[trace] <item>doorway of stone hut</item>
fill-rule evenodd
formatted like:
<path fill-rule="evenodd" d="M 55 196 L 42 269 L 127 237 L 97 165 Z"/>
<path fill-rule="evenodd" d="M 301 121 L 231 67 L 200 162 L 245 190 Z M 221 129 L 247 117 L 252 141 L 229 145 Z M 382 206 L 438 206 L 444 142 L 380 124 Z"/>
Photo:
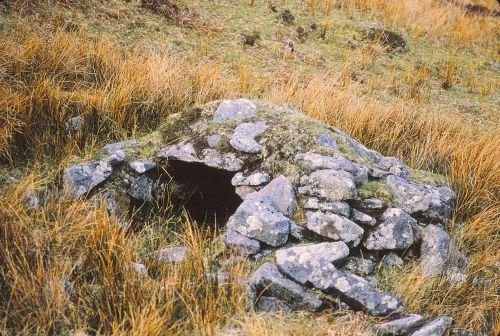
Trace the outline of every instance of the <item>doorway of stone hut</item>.
<path fill-rule="evenodd" d="M 172 183 L 173 188 L 170 195 L 173 206 L 175 211 L 181 211 L 185 210 L 190 218 L 200 224 L 216 225 L 218 227 L 222 227 L 230 216 L 235 212 L 238 206 L 242 203 L 242 199 L 235 193 L 235 187 L 231 184 L 231 180 L 236 173 L 220 169 L 214 168 L 198 162 L 188 162 L 172 160 L 168 162 L 167 174 Z"/>

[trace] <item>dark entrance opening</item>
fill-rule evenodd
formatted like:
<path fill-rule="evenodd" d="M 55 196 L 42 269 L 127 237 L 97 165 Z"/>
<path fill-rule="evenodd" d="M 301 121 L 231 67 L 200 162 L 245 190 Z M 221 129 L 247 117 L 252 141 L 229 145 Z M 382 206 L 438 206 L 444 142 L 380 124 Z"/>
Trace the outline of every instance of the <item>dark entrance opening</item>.
<path fill-rule="evenodd" d="M 235 187 L 231 185 L 231 180 L 235 173 L 207 166 L 204 163 L 176 161 L 171 160 L 168 164 L 167 172 L 169 176 L 173 181 L 173 189 L 170 196 L 176 209 L 185 209 L 191 218 L 200 224 L 205 223 L 221 225 L 235 212 L 238 206 L 242 203 L 242 199 L 235 193 Z"/>

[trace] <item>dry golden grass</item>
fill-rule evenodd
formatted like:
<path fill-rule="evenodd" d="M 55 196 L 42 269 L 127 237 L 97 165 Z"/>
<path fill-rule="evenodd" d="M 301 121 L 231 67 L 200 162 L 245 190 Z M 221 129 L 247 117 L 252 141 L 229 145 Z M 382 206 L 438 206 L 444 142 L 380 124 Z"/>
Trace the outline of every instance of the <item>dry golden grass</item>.
<path fill-rule="evenodd" d="M 431 37 L 443 38 L 456 47 L 465 47 L 474 44 L 484 46 L 493 46 L 497 43 L 500 32 L 496 18 L 491 16 L 475 15 L 469 15 L 458 5 L 466 1 L 458 1 L 454 3 L 438 0 L 425 0 L 417 1 L 407 0 L 395 1 L 373 0 L 306 0 L 306 7 L 313 11 L 320 10 L 327 12 L 334 10 L 336 4 L 349 13 L 358 11 L 379 17 L 391 25 L 402 26 L 408 29 L 416 35 L 426 35 Z M 494 1 L 489 1 L 486 6 L 491 9 L 498 9 L 498 5 L 494 4 Z M 481 4 L 481 1 L 467 1 L 468 3 Z"/>
<path fill-rule="evenodd" d="M 367 145 L 389 155 L 398 156 L 414 168 L 428 169 L 445 175 L 459 196 L 452 232 L 459 245 L 469 256 L 471 278 L 463 284 L 453 286 L 441 279 L 426 280 L 410 265 L 402 269 L 382 274 L 384 286 L 401 296 L 409 310 L 431 314 L 451 313 L 459 327 L 498 334 L 499 312 L 498 278 L 500 203 L 500 133 L 497 124 L 485 130 L 450 115 L 443 115 L 420 102 L 426 99 L 429 74 L 425 67 L 408 74 L 409 90 L 389 102 L 364 93 L 363 88 L 350 80 L 350 65 L 366 69 L 377 56 L 376 45 L 360 49 L 361 57 L 338 73 L 315 73 L 305 77 L 299 72 L 266 76 L 245 67 L 234 69 L 220 63 L 184 59 L 165 54 L 126 51 L 106 41 L 89 39 L 85 33 L 59 31 L 51 37 L 19 31 L 17 35 L 0 37 L 0 158 L 5 168 L 24 167 L 23 178 L 0 191 L 0 293 L 4 299 L 0 303 L 0 334 L 57 334 L 90 329 L 102 334 L 123 335 L 214 334 L 228 326 L 243 330 L 250 335 L 311 334 L 368 334 L 369 319 L 360 314 L 349 314 L 343 324 L 328 314 L 320 315 L 266 316 L 243 311 L 243 294 L 238 285 L 220 285 L 204 275 L 211 270 L 211 260 L 218 248 L 210 235 L 183 218 L 167 218 L 134 234 L 123 233 L 102 207 L 96 207 L 87 201 L 69 201 L 58 197 L 56 180 L 66 159 L 75 155 L 85 155 L 106 141 L 137 136 L 156 127 L 171 113 L 192 105 L 220 98 L 240 95 L 294 104 L 308 114 L 341 128 Z M 417 34 L 449 38 L 450 43 L 476 44 L 490 48 L 498 32 L 491 18 L 465 16 L 457 7 L 424 0 L 420 5 L 407 1 L 342 1 L 346 10 L 354 6 L 373 15 L 380 15 L 393 24 L 405 26 Z M 193 247 L 193 257 L 183 266 L 162 266 L 149 261 L 152 250 L 180 241 Z M 47 183 L 52 191 L 47 203 L 38 211 L 27 211 L 24 199 L 25 191 Z M 86 129 L 78 134 L 67 134 L 64 126 L 67 119 L 78 114 L 87 119 Z M 131 261 L 145 261 L 154 279 L 143 278 L 128 269 Z M 309 1 L 306 5 L 315 10 L 333 9 L 332 2 Z M 74 292 L 68 296 L 59 282 L 65 276 L 73 282 Z M 452 80 L 454 74 L 452 62 L 441 75 L 443 82 Z M 243 272 L 242 265 L 230 270 L 235 276 Z"/>

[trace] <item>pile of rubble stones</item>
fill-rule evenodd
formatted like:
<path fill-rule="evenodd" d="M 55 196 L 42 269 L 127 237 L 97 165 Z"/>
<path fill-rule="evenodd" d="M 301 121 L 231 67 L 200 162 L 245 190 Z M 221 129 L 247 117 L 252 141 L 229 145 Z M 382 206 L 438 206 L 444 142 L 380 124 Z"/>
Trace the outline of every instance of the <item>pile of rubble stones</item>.
<path fill-rule="evenodd" d="M 228 178 L 227 184 L 215 184 L 213 188 L 226 188 L 219 195 L 236 194 L 239 201 L 226 223 L 225 244 L 235 253 L 249 258 L 271 260 L 262 264 L 248 277 L 249 298 L 255 309 L 265 311 L 318 311 L 326 306 L 321 297 L 330 296 L 346 307 L 376 316 L 395 316 L 396 318 L 377 326 L 379 334 L 396 335 L 442 335 L 452 324 L 451 318 L 445 316 L 426 321 L 418 314 L 405 315 L 402 302 L 395 295 L 379 290 L 373 269 L 380 264 L 390 267 L 403 264 L 406 259 L 419 259 L 422 273 L 428 276 L 443 276 L 453 283 L 466 280 L 467 260 L 447 233 L 446 227 L 454 207 L 455 193 L 429 173 L 412 171 L 396 158 L 384 156 L 366 147 L 340 130 L 308 117 L 293 107 L 243 99 L 213 102 L 186 112 L 173 115 L 158 130 L 143 138 L 107 145 L 95 161 L 77 164 L 66 169 L 63 176 L 66 192 L 71 197 L 105 195 L 109 211 L 121 218 L 137 213 L 134 208 L 146 209 L 144 219 L 161 193 L 165 173 L 173 163 L 180 163 L 195 170 L 198 179 L 210 180 L 214 172 L 224 172 Z M 188 189 L 197 187 L 188 184 L 196 178 L 187 176 Z M 201 205 L 210 209 L 210 198 Z"/>

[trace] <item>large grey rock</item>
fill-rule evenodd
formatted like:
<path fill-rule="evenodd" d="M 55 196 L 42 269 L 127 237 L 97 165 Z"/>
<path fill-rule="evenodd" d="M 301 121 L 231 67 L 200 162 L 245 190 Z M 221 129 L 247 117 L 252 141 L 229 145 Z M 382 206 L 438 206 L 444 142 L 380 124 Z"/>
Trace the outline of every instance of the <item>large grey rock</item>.
<path fill-rule="evenodd" d="M 254 200 L 258 200 L 262 202 L 266 202 L 286 216 L 291 216 L 296 212 L 297 208 L 297 203 L 294 191 L 293 186 L 289 179 L 281 175 L 274 179 L 257 193 L 250 197 Z"/>
<path fill-rule="evenodd" d="M 191 253 L 191 249 L 187 247 L 183 246 L 178 246 L 174 247 L 169 247 L 158 250 L 155 254 L 157 261 L 162 262 L 176 263 L 183 262 L 187 259 L 188 255 Z"/>
<path fill-rule="evenodd" d="M 276 251 L 276 261 L 278 266 L 282 271 L 291 276 L 294 280 L 303 285 L 308 283 L 310 275 L 318 271 L 320 268 L 341 260 L 348 256 L 350 250 L 344 242 L 326 242 L 324 243 L 301 245 Z"/>
<path fill-rule="evenodd" d="M 365 247 L 370 250 L 399 250 L 408 248 L 415 240 L 413 228 L 418 222 L 401 209 L 391 208 L 385 211 L 383 215 L 384 221 L 368 235 L 364 243 Z"/>
<path fill-rule="evenodd" d="M 368 148 L 353 138 L 349 137 L 348 135 L 341 131 L 337 130 L 339 134 L 342 139 L 346 143 L 350 150 L 352 152 L 356 154 L 365 160 L 372 163 L 378 163 L 384 157 L 380 153 Z"/>
<path fill-rule="evenodd" d="M 353 175 L 357 185 L 366 182 L 368 178 L 368 168 L 355 163 L 341 156 L 327 156 L 309 152 L 307 153 L 300 153 L 295 156 L 295 160 L 308 172 L 312 172 L 318 170 L 330 169 L 349 172 Z"/>
<path fill-rule="evenodd" d="M 251 174 L 239 172 L 232 178 L 231 182 L 233 186 L 258 186 L 267 183 L 271 180 L 271 178 L 269 174 L 264 172 L 259 172 L 251 173 Z"/>
<path fill-rule="evenodd" d="M 407 335 L 413 330 L 420 326 L 425 322 L 422 316 L 417 314 L 409 314 L 402 317 L 397 318 L 386 322 L 381 323 L 376 326 L 376 329 L 378 333 L 377 335 L 384 336 L 392 336 Z"/>
<path fill-rule="evenodd" d="M 451 325 L 453 321 L 451 317 L 445 316 L 441 316 L 430 321 L 426 323 L 416 330 L 412 332 L 410 336 L 441 336 L 445 334 L 445 333 Z"/>
<path fill-rule="evenodd" d="M 177 160 L 187 162 L 201 162 L 197 155 L 196 151 L 194 147 L 191 143 L 187 142 L 180 142 L 182 143 L 167 146 L 161 149 L 158 154 L 158 158 Z"/>
<path fill-rule="evenodd" d="M 310 212 L 306 212 L 307 223 L 306 225 L 308 229 L 320 235 L 336 240 L 340 240 L 353 246 L 357 246 L 363 236 L 364 230 L 359 226 L 345 217 L 330 213 L 314 212 L 308 211 Z"/>
<path fill-rule="evenodd" d="M 202 150 L 203 162 L 208 166 L 225 170 L 233 172 L 242 169 L 244 162 L 233 153 L 228 153 L 222 154 L 214 149 L 208 148 Z"/>
<path fill-rule="evenodd" d="M 391 294 L 380 291 L 371 287 L 371 285 L 364 279 L 348 272 L 344 272 L 339 270 L 330 263 L 316 264 L 313 272 L 307 274 L 307 282 L 316 288 L 330 294 L 339 296 L 341 300 L 352 308 L 358 310 L 362 310 L 374 316 L 383 316 L 400 312 L 404 309 L 400 300 Z M 289 267 L 281 269 L 291 278 L 299 282 L 304 281 L 303 272 L 296 272 L 294 268 Z"/>
<path fill-rule="evenodd" d="M 238 208 L 233 216 L 231 216 L 227 224 L 228 229 L 233 230 L 249 238 L 258 240 L 272 246 L 280 246 L 287 242 L 290 230 L 291 220 L 284 216 L 283 214 L 267 203 L 251 200 L 248 196 Z"/>
<path fill-rule="evenodd" d="M 303 176 L 300 181 L 302 186 L 299 188 L 299 192 L 306 195 L 325 199 L 328 201 L 336 201 L 356 198 L 357 194 L 355 180 L 353 175 L 347 172 L 330 169 L 326 169 L 324 170 L 319 170 L 312 173 L 308 176 Z"/>
<path fill-rule="evenodd" d="M 257 111 L 257 105 L 253 102 L 247 99 L 239 98 L 241 99 L 229 100 L 223 100 L 218 106 L 213 116 L 213 121 L 218 122 L 222 122 L 232 120 L 242 119 L 250 117 L 254 115 Z"/>
<path fill-rule="evenodd" d="M 261 247 L 259 241 L 245 237 L 237 232 L 232 230 L 228 230 L 224 237 L 224 241 L 227 246 L 239 254 L 245 256 L 252 255 L 260 251 Z"/>
<path fill-rule="evenodd" d="M 262 150 L 262 146 L 255 140 L 255 137 L 263 133 L 268 127 L 264 121 L 261 121 L 253 123 L 243 123 L 237 126 L 230 140 L 230 145 L 237 150 L 247 153 L 254 154 L 258 153 Z"/>
<path fill-rule="evenodd" d="M 107 180 L 112 175 L 112 167 L 102 160 L 97 162 L 85 163 L 70 167 L 64 170 L 63 177 L 64 184 L 67 191 L 67 195 L 74 198 L 83 196 Z"/>
<path fill-rule="evenodd" d="M 453 204 L 456 197 L 455 193 L 450 189 L 446 187 L 439 187 L 417 184 L 400 177 L 393 175 L 389 175 L 386 179 L 386 184 L 390 189 L 393 195 L 393 199 L 395 206 L 404 210 L 410 214 L 416 213 L 420 213 L 429 219 L 435 219 L 444 220 L 450 217 L 453 208 Z"/>
<path fill-rule="evenodd" d="M 324 212 L 329 212 L 347 217 L 351 216 L 350 215 L 350 205 L 345 202 L 340 201 L 328 202 L 322 202 L 317 198 L 313 197 L 309 197 L 303 207 L 306 210 L 320 210 Z"/>
<path fill-rule="evenodd" d="M 467 258 L 458 248 L 455 243 L 445 231 L 440 227 L 436 225 L 428 225 L 423 229 L 422 236 L 421 255 L 420 266 L 424 275 L 429 276 L 436 276 L 442 274 L 446 276 L 453 282 L 463 282 L 467 277 Z"/>
<path fill-rule="evenodd" d="M 133 160 L 129 162 L 129 164 L 130 168 L 136 172 L 136 173 L 141 174 L 153 169 L 156 167 L 156 163 L 150 160 Z"/>
<path fill-rule="evenodd" d="M 275 298 L 283 302 L 289 307 L 294 310 L 318 311 L 322 306 L 322 301 L 316 297 L 310 294 L 302 287 L 296 283 L 286 278 L 281 274 L 276 266 L 270 263 L 265 263 L 257 269 L 252 276 L 249 282 L 249 298 L 252 303 L 255 303 L 260 296 Z"/>

